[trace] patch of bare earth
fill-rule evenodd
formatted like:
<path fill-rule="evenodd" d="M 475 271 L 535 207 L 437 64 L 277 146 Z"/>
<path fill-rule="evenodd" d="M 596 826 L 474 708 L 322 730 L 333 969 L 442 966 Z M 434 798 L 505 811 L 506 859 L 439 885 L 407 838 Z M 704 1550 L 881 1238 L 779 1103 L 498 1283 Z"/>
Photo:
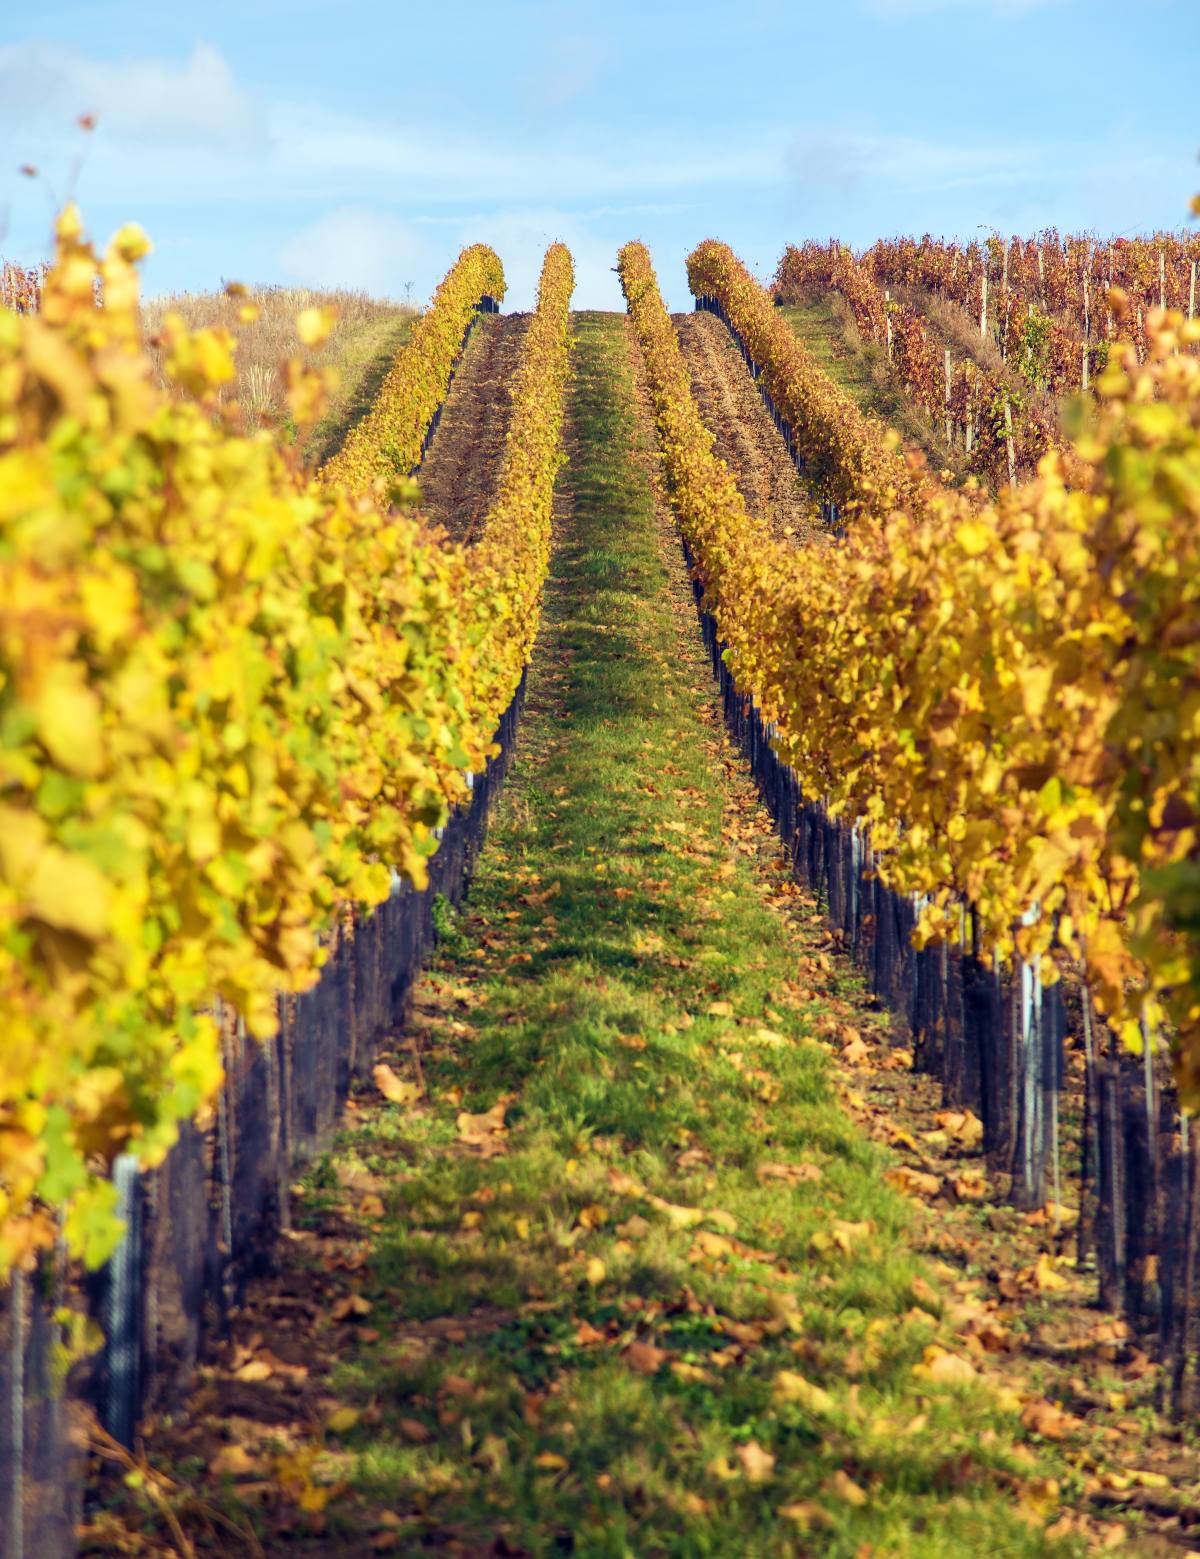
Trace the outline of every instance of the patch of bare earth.
<path fill-rule="evenodd" d="M 442 525 L 454 540 L 470 543 L 478 539 L 483 519 L 495 495 L 510 416 L 513 380 L 530 314 L 483 315 L 477 323 L 458 367 L 435 434 L 419 474 L 423 510 L 432 522 Z"/>
<path fill-rule="evenodd" d="M 801 482 L 785 444 L 763 402 L 727 329 L 711 314 L 697 313 L 673 315 L 683 357 L 691 378 L 693 395 L 704 423 L 714 435 L 716 454 L 726 462 L 751 514 L 767 523 L 777 539 L 795 542 L 810 540 L 823 532 L 815 504 Z"/>

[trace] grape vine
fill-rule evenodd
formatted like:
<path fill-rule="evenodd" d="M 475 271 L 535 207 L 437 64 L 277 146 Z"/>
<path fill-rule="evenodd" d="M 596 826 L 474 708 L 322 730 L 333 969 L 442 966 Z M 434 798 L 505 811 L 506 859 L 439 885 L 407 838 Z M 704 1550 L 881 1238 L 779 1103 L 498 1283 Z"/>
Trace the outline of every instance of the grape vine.
<path fill-rule="evenodd" d="M 386 414 L 369 419 L 343 474 L 307 479 L 268 430 L 246 435 L 236 409 L 218 394 L 233 378 L 233 338 L 168 317 L 163 328 L 168 390 L 158 389 L 140 332 L 136 264 L 149 244 L 130 226 L 97 258 L 72 207 L 58 221 L 57 251 L 37 314 L 0 310 L 0 760 L 0 1004 L 6 1037 L 0 1071 L 0 1269 L 64 1234 L 69 1248 L 95 1264 L 119 1233 L 105 1167 L 123 1150 L 154 1164 L 172 1143 L 179 1121 L 202 1110 L 221 1080 L 212 999 L 229 1002 L 256 1036 L 274 1032 L 278 994 L 311 986 L 323 960 L 321 933 L 345 905 L 373 906 L 389 895 L 392 866 L 419 886 L 448 808 L 465 794 L 464 769 L 483 763 L 537 627 L 566 365 L 571 256 L 552 247 L 516 390 L 514 433 L 485 537 L 470 558 L 388 499 L 389 469 L 406 471 L 415 411 L 443 388 L 462 337 L 468 293 L 503 289 L 496 257 L 477 247 L 460 258 L 389 383 Z M 290 405 L 298 422 L 320 410 L 322 382 L 296 359 L 287 369 Z M 315 340 L 329 321 L 300 316 L 301 334 Z"/>

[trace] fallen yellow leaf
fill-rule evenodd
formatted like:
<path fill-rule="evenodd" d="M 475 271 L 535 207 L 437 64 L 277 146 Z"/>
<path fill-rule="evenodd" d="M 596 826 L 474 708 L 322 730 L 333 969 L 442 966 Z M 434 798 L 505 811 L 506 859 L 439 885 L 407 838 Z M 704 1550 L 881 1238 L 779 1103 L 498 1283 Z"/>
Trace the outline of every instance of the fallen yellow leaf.
<path fill-rule="evenodd" d="M 220 1477 L 243 1478 L 257 1475 L 263 1471 L 263 1463 L 258 1459 L 253 1457 L 239 1444 L 231 1444 L 222 1448 L 209 1463 L 209 1471 L 213 1476 Z"/>
<path fill-rule="evenodd" d="M 837 1469 L 824 1484 L 825 1491 L 849 1505 L 859 1507 L 865 1505 L 868 1497 L 865 1491 L 841 1469 Z"/>
<path fill-rule="evenodd" d="M 725 1236 L 702 1230 L 696 1233 L 688 1255 L 690 1260 L 705 1259 L 722 1259 L 735 1254 L 735 1248 L 730 1239 Z"/>
<path fill-rule="evenodd" d="M 772 1398 L 778 1402 L 796 1403 L 809 1412 L 819 1416 L 825 1415 L 833 1411 L 835 1405 L 832 1396 L 822 1388 L 814 1384 L 797 1372 L 783 1370 L 776 1374 L 772 1388 Z"/>
<path fill-rule="evenodd" d="M 938 1176 L 913 1169 L 907 1166 L 897 1166 L 887 1170 L 883 1179 L 906 1195 L 932 1197 L 938 1195 L 941 1190 L 941 1182 Z"/>
<path fill-rule="evenodd" d="M 374 1067 L 372 1075 L 376 1086 L 388 1101 L 397 1104 L 411 1104 L 420 1097 L 421 1091 L 417 1084 L 401 1079 L 387 1063 L 379 1063 Z"/>
<path fill-rule="evenodd" d="M 922 1363 L 913 1366 L 913 1375 L 938 1384 L 958 1384 L 977 1380 L 977 1372 L 971 1363 L 935 1344 L 930 1344 L 924 1351 Z"/>

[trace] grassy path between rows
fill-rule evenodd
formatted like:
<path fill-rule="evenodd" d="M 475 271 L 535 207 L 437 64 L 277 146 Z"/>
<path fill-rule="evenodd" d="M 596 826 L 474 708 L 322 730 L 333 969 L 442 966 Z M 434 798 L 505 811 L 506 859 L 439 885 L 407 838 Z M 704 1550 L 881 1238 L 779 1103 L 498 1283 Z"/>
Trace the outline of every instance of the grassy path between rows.
<path fill-rule="evenodd" d="M 464 916 L 447 919 L 443 941 L 390 1058 L 392 1102 L 361 1101 L 333 1154 L 305 1184 L 290 1261 L 313 1274 L 316 1319 L 263 1303 L 235 1363 L 252 1386 L 256 1347 L 279 1378 L 301 1369 L 323 1423 L 314 1446 L 292 1446 L 256 1490 L 276 1511 L 260 1528 L 267 1553 L 651 1556 L 1010 1556 L 1056 1552 L 1027 1506 L 1033 1470 L 993 1389 L 957 1378 L 934 1290 L 906 1246 L 907 1204 L 882 1181 L 883 1163 L 842 1111 L 826 1041 L 878 1020 L 786 879 L 763 814 L 719 724 L 677 541 L 651 490 L 652 456 L 623 317 L 578 315 L 562 525 L 518 753 Z M 245 1457 L 225 1457 L 227 1509 L 245 1508 L 272 1442 L 289 1446 L 286 1424 Z M 280 1481 L 309 1513 L 277 1514 Z"/>
<path fill-rule="evenodd" d="M 782 307 L 782 313 L 819 368 L 853 400 L 862 411 L 896 429 L 906 445 L 922 450 L 933 470 L 958 466 L 955 453 L 890 373 L 885 349 L 862 340 L 838 294 L 831 293 Z"/>

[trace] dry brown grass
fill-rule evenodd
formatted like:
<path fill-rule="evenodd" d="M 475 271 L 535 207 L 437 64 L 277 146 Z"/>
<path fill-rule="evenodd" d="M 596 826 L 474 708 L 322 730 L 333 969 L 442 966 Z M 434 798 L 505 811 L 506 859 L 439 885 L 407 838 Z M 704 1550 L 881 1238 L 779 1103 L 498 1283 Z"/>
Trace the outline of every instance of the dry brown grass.
<path fill-rule="evenodd" d="M 381 379 L 409 331 L 417 312 L 392 301 L 380 301 L 360 292 L 276 286 L 250 290 L 245 297 L 232 297 L 222 292 L 172 294 L 146 301 L 142 320 L 151 339 L 169 312 L 179 313 L 190 328 L 222 326 L 237 336 L 237 376 L 229 391 L 250 416 L 278 426 L 290 437 L 296 435 L 286 407 L 281 369 L 285 361 L 301 352 L 312 365 L 336 367 L 341 381 L 325 417 L 302 438 L 305 460 L 316 463 L 330 455 L 373 397 Z M 295 329 L 295 316 L 305 308 L 331 305 L 338 309 L 338 323 L 328 340 L 316 350 L 301 349 Z M 258 318 L 244 324 L 238 311 L 249 302 L 258 308 Z M 161 374 L 161 357 L 153 348 Z"/>
<path fill-rule="evenodd" d="M 1028 380 L 1006 363 L 990 327 L 986 337 L 980 338 L 978 318 L 974 318 L 959 304 L 917 286 L 892 286 L 892 296 L 908 303 L 924 317 L 932 335 L 941 345 L 950 347 L 956 358 L 966 357 L 987 370 L 999 383 L 1004 384 L 1019 403 L 1029 400 L 1053 423 L 1057 416 L 1056 403 L 1045 392 L 1032 386 Z"/>

